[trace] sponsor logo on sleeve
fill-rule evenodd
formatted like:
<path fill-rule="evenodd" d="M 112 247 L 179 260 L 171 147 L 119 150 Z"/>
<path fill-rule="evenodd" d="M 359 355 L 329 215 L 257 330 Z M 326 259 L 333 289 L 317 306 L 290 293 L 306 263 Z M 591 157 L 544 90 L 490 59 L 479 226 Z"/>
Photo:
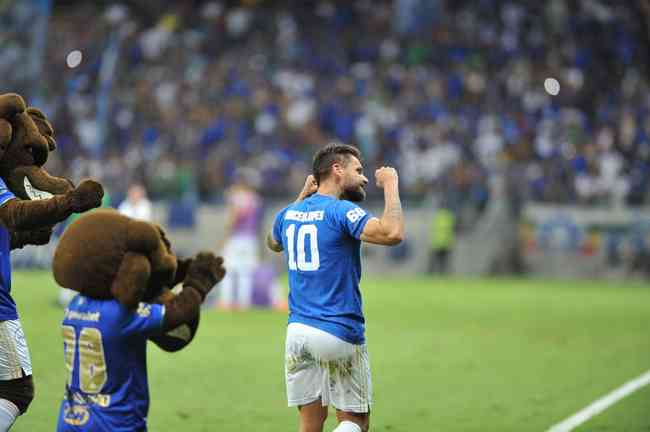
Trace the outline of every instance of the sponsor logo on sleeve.
<path fill-rule="evenodd" d="M 355 223 L 366 215 L 366 212 L 362 209 L 358 207 L 355 208 L 350 210 L 346 213 L 346 216 L 351 223 Z"/>

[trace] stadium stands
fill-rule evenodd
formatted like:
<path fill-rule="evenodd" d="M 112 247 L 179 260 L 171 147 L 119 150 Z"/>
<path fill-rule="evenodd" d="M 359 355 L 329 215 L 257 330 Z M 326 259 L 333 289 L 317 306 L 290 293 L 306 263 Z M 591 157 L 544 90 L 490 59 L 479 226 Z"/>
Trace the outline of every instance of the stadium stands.
<path fill-rule="evenodd" d="M 636 205 L 647 202 L 650 150 L 650 132 L 645 15 L 638 2 L 564 1 L 535 2 L 410 0 L 339 2 L 306 2 L 302 9 L 287 7 L 284 2 L 175 2 L 158 0 L 127 9 L 121 2 L 104 1 L 100 10 L 86 2 L 54 2 L 40 80 L 28 79 L 15 68 L 31 54 L 16 17 L 0 33 L 8 45 L 0 60 L 4 91 L 17 90 L 38 97 L 57 125 L 61 166 L 74 178 L 92 171 L 119 197 L 134 178 L 146 182 L 154 198 L 176 197 L 197 191 L 203 200 L 219 199 L 224 186 L 230 183 L 236 166 L 245 165 L 258 169 L 269 195 L 296 190 L 316 148 L 334 137 L 360 146 L 372 166 L 378 160 L 400 167 L 408 195 L 422 197 L 432 191 L 443 192 L 450 205 L 482 208 L 489 196 L 486 181 L 495 170 L 510 169 L 520 196 L 540 202 L 596 204 L 620 202 Z M 101 130 L 101 87 L 111 85 L 105 144 L 100 153 L 94 151 Z M 102 59 L 114 48 L 119 54 L 113 80 L 101 81 Z M 544 92 L 544 79 L 556 77 L 561 86 L 557 97 Z M 76 48 L 84 54 L 77 68 L 66 67 L 66 55 Z M 35 13 L 26 2 L 8 10 L 17 17 Z M 90 162 L 99 153 L 102 163 Z"/>

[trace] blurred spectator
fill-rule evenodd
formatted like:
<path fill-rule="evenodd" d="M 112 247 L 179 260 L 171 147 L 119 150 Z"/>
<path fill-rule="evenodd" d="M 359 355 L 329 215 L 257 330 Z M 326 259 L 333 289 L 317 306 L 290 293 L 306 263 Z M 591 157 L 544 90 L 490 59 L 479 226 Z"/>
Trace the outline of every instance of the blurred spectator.
<path fill-rule="evenodd" d="M 428 269 L 429 273 L 449 274 L 449 260 L 454 248 L 455 240 L 456 219 L 454 214 L 448 207 L 442 206 L 435 210 L 432 219 L 430 233 L 431 246 Z"/>
<path fill-rule="evenodd" d="M 462 227 L 470 224 L 486 206 L 488 179 L 505 166 L 515 162 L 520 200 L 588 205 L 644 205 L 650 196 L 650 108 L 647 15 L 643 2 L 579 1 L 518 2 L 505 0 L 461 1 L 423 0 L 388 0 L 339 2 L 325 0 L 290 8 L 286 2 L 153 1 L 133 3 L 103 2 L 105 14 L 98 14 L 95 3 L 54 3 L 41 77 L 37 84 L 14 65 L 33 62 L 27 56 L 37 55 L 22 24 L 36 13 L 36 2 L 9 2 L 0 28 L 2 91 L 39 92 L 39 103 L 55 120 L 62 168 L 73 178 L 90 169 L 119 197 L 131 182 L 143 182 L 154 199 L 178 199 L 194 186 L 203 201 L 218 201 L 235 179 L 236 167 L 246 165 L 260 173 L 266 196 L 285 195 L 296 178 L 305 177 L 314 148 L 336 138 L 362 147 L 370 166 L 378 162 L 396 164 L 405 175 L 404 196 L 421 199 L 432 191 L 448 197 Z M 101 97 L 100 72 L 117 40 L 119 55 L 108 102 Z M 66 55 L 75 48 L 84 53 L 81 65 L 66 67 Z M 93 161 L 91 151 L 99 136 L 105 134 L 102 161 Z M 559 89 L 545 87 L 546 78 L 556 78 Z M 100 113 L 107 106 L 109 115 L 105 132 Z"/>
<path fill-rule="evenodd" d="M 127 197 L 118 207 L 119 212 L 129 217 L 136 219 L 147 221 L 153 221 L 152 209 L 152 205 L 147 196 L 146 191 L 142 185 L 138 184 L 132 184 L 128 190 Z"/>

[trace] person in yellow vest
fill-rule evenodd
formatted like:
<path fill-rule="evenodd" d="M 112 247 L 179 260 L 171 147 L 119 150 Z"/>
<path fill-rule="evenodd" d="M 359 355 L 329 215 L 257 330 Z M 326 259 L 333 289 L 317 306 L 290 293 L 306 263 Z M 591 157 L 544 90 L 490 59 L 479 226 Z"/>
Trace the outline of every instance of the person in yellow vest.
<path fill-rule="evenodd" d="M 456 216 L 449 208 L 442 206 L 435 211 L 432 219 L 430 229 L 430 236 L 431 246 L 428 269 L 429 273 L 435 273 L 446 274 L 449 270 L 449 257 L 454 248 L 455 240 Z"/>

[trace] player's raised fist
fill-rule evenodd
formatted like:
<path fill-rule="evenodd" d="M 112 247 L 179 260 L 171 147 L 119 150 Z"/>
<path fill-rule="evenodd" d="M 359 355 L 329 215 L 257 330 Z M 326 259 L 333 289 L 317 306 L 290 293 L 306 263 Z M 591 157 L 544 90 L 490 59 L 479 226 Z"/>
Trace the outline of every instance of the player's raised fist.
<path fill-rule="evenodd" d="M 223 266 L 223 258 L 215 256 L 212 252 L 200 252 L 190 263 L 184 282 L 184 285 L 190 286 L 195 289 L 201 294 L 203 298 L 208 294 L 215 284 L 222 280 L 226 272 Z"/>
<path fill-rule="evenodd" d="M 92 180 L 83 180 L 73 191 L 69 192 L 72 199 L 72 208 L 77 214 L 100 206 L 104 194 L 103 187 L 99 183 Z"/>
<path fill-rule="evenodd" d="M 391 182 L 398 182 L 398 175 L 396 169 L 389 167 L 384 166 L 376 170 L 375 174 L 376 184 L 378 188 L 383 188 Z"/>

